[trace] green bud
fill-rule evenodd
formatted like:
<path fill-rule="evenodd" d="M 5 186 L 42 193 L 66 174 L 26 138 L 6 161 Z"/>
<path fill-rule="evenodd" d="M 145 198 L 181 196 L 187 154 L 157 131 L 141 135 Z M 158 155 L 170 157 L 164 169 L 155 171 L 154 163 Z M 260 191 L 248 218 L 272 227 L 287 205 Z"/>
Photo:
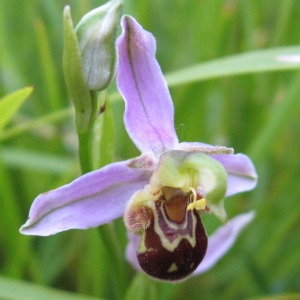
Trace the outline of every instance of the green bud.
<path fill-rule="evenodd" d="M 65 81 L 69 92 L 70 97 L 75 107 L 75 116 L 77 132 L 82 133 L 86 132 L 95 119 L 98 107 L 96 91 L 105 89 L 113 78 L 116 58 L 116 53 L 115 44 L 117 27 L 119 23 L 123 4 L 122 0 L 113 0 L 86 14 L 80 21 L 75 30 L 74 29 L 69 6 L 66 6 L 64 10 L 64 48 L 63 61 Z"/>
<path fill-rule="evenodd" d="M 74 30 L 69 6 L 66 6 L 64 10 L 63 16 L 64 22 L 64 47 L 63 60 L 64 74 L 65 80 L 71 100 L 72 100 L 75 108 L 75 115 L 76 127 L 78 132 L 82 132 L 86 131 L 90 123 L 92 112 L 92 103 L 89 89 L 85 80 L 82 68 L 82 63 L 81 54 L 78 43 L 77 37 Z"/>
<path fill-rule="evenodd" d="M 83 73 L 89 89 L 92 90 L 102 90 L 108 86 L 114 74 L 116 55 L 115 42 L 117 29 L 120 21 L 123 5 L 123 0 L 112 0 L 86 14 L 77 25 L 75 30 L 78 38 L 82 59 Z"/>

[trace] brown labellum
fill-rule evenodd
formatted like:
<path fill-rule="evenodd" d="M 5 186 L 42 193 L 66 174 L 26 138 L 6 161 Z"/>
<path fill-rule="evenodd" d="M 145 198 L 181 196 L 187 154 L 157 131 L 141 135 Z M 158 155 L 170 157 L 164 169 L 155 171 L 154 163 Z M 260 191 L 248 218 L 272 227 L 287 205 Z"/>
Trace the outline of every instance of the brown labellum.
<path fill-rule="evenodd" d="M 153 214 L 153 218 L 151 223 L 146 229 L 142 236 L 142 240 L 137 255 L 138 260 L 142 269 L 149 275 L 160 280 L 171 281 L 178 281 L 182 280 L 195 271 L 205 255 L 207 247 L 207 236 L 198 212 L 194 210 L 187 210 L 187 206 L 190 200 L 191 194 L 178 189 L 168 187 L 167 190 L 162 190 L 163 193 L 162 198 L 155 202 L 155 206 L 156 210 Z"/>

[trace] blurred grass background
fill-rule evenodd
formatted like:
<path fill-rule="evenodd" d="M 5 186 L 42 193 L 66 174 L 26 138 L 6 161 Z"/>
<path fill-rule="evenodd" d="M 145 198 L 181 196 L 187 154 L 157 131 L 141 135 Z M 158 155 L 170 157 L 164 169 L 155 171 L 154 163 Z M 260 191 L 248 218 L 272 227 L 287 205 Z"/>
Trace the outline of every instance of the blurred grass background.
<path fill-rule="evenodd" d="M 26 299 L 24 286 L 15 286 L 15 298 L 5 298 L 1 292 L 12 287 L 16 279 L 87 295 L 109 299 L 230 299 L 244 299 L 300 292 L 299 230 L 300 226 L 300 157 L 300 71 L 289 71 L 241 75 L 196 82 L 172 87 L 171 91 L 175 106 L 175 122 L 180 141 L 198 141 L 229 146 L 250 156 L 256 165 L 259 176 L 259 183 L 256 190 L 226 199 L 226 207 L 230 216 L 253 209 L 257 212 L 256 218 L 241 235 L 233 249 L 210 271 L 179 284 L 158 283 L 134 272 L 121 256 L 120 261 L 122 272 L 118 273 L 110 258 L 106 237 L 100 237 L 97 230 L 71 231 L 45 238 L 21 236 L 17 230 L 26 220 L 29 208 L 36 195 L 70 181 L 80 174 L 77 153 L 77 142 L 72 114 L 62 72 L 62 9 L 67 4 L 71 5 L 75 25 L 85 13 L 106 1 L 0 0 L 0 97 L 26 86 L 35 85 L 35 90 L 9 125 L 0 134 L 0 299 Z M 125 13 L 132 15 L 157 38 L 157 57 L 163 71 L 167 73 L 202 62 L 254 50 L 300 44 L 300 2 L 296 0 L 277 1 L 239 0 L 161 0 L 147 1 L 125 0 Z M 136 156 L 138 151 L 129 139 L 122 124 L 123 102 L 116 100 L 113 104 L 116 127 L 116 159 L 124 159 Z M 126 244 L 126 231 L 121 219 L 113 223 L 117 236 L 117 251 L 123 254 Z M 212 216 L 205 216 L 204 221 L 209 234 L 220 224 Z M 56 299 L 65 299 L 62 294 Z"/>

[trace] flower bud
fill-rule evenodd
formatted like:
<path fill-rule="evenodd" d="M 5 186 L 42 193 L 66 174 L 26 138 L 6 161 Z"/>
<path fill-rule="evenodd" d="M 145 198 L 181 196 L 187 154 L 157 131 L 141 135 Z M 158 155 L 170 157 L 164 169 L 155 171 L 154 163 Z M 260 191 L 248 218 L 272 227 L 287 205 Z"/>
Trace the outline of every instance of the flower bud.
<path fill-rule="evenodd" d="M 90 90 L 102 90 L 108 86 L 114 74 L 116 55 L 115 44 L 117 28 L 122 14 L 123 2 L 122 0 L 111 0 L 105 4 L 91 11 L 84 16 L 78 24 L 75 29 L 78 39 L 82 60 L 83 73 L 87 84 Z"/>
<path fill-rule="evenodd" d="M 63 16 L 64 20 L 64 48 L 63 59 L 64 75 L 69 94 L 75 108 L 75 113 L 76 127 L 78 132 L 85 132 L 89 126 L 92 116 L 92 104 L 90 92 L 83 75 L 81 54 L 80 51 L 77 38 L 73 26 L 73 22 L 71 16 L 70 7 L 66 6 L 64 10 Z"/>
<path fill-rule="evenodd" d="M 74 29 L 69 6 L 66 6 L 64 12 L 64 51 L 63 60 L 65 81 L 72 101 L 75 107 L 77 131 L 84 134 L 97 115 L 97 100 L 96 91 L 105 89 L 110 82 L 114 74 L 116 56 L 115 45 L 117 26 L 120 20 L 123 3 L 122 0 L 113 0 L 97 8 L 86 14 L 80 21 L 75 30 Z"/>

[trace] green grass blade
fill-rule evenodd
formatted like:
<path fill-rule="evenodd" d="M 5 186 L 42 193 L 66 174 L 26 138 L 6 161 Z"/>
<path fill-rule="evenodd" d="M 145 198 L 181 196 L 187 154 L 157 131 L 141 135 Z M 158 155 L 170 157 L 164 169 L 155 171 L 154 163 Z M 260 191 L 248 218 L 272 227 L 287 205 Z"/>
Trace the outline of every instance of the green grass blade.
<path fill-rule="evenodd" d="M 0 131 L 0 141 L 3 140 L 7 139 L 12 138 L 27 131 L 34 130 L 32 129 L 38 128 L 46 124 L 58 122 L 65 119 L 69 118 L 72 114 L 73 112 L 73 108 L 69 107 L 68 108 L 62 109 L 45 115 L 28 121 L 22 122 L 22 123 L 7 129 Z"/>
<path fill-rule="evenodd" d="M 44 24 L 41 19 L 38 19 L 35 24 L 37 37 L 37 45 L 39 50 L 40 58 L 40 65 L 42 70 L 41 74 L 43 79 L 45 83 L 45 87 L 47 90 L 48 106 L 52 111 L 60 109 L 62 106 L 61 102 L 63 99 L 60 87 L 60 83 L 55 66 L 56 65 L 51 52 L 50 42 L 48 36 L 47 31 Z"/>
<path fill-rule="evenodd" d="M 263 125 L 248 150 L 248 152 L 254 161 L 258 161 L 264 157 L 273 146 L 276 140 L 280 141 L 280 134 L 287 124 L 287 119 L 292 116 L 299 101 L 300 83 L 300 74 L 294 78 L 290 85 L 285 97 L 274 107 L 272 112 L 269 117 L 264 127 Z"/>
<path fill-rule="evenodd" d="M 126 295 L 125 300 L 129 300 L 133 299 L 138 300 L 154 300 L 158 299 L 156 288 L 156 283 L 150 279 L 146 277 L 146 275 L 139 273 L 134 277 L 134 278 L 132 282 L 127 291 Z"/>
<path fill-rule="evenodd" d="M 221 77 L 239 75 L 243 74 L 276 71 L 281 71 L 295 69 L 300 69 L 300 63 L 287 63 L 279 60 L 275 57 L 282 55 L 298 55 L 300 52 L 300 47 L 297 46 L 289 47 L 275 48 L 264 50 L 260 50 L 236 55 L 198 64 L 167 74 L 166 78 L 169 86 L 176 86 L 189 83 Z"/>
<path fill-rule="evenodd" d="M 12 93 L 6 96 L 0 100 L 0 129 L 4 128 L 5 125 L 9 122 L 20 107 L 33 91 L 33 87 L 27 87 Z"/>
<path fill-rule="evenodd" d="M 22 150 L 14 147 L 3 147 L 1 150 L 1 157 L 7 166 L 14 168 L 21 169 L 35 170 L 51 174 L 61 174 L 67 172 L 69 170 L 74 168 L 74 160 L 67 157 L 60 156 L 56 155 L 52 155 L 48 153 L 43 153 L 35 151 L 26 150 Z"/>
<path fill-rule="evenodd" d="M 31 283 L 7 278 L 0 276 L 0 299 L 21 300 L 29 300 L 36 299 L 51 300 L 55 299 L 66 300 L 96 300 L 96 299 L 100 300 L 99 298 L 91 297 L 68 292 L 62 291 L 55 289 L 45 287 Z"/>

